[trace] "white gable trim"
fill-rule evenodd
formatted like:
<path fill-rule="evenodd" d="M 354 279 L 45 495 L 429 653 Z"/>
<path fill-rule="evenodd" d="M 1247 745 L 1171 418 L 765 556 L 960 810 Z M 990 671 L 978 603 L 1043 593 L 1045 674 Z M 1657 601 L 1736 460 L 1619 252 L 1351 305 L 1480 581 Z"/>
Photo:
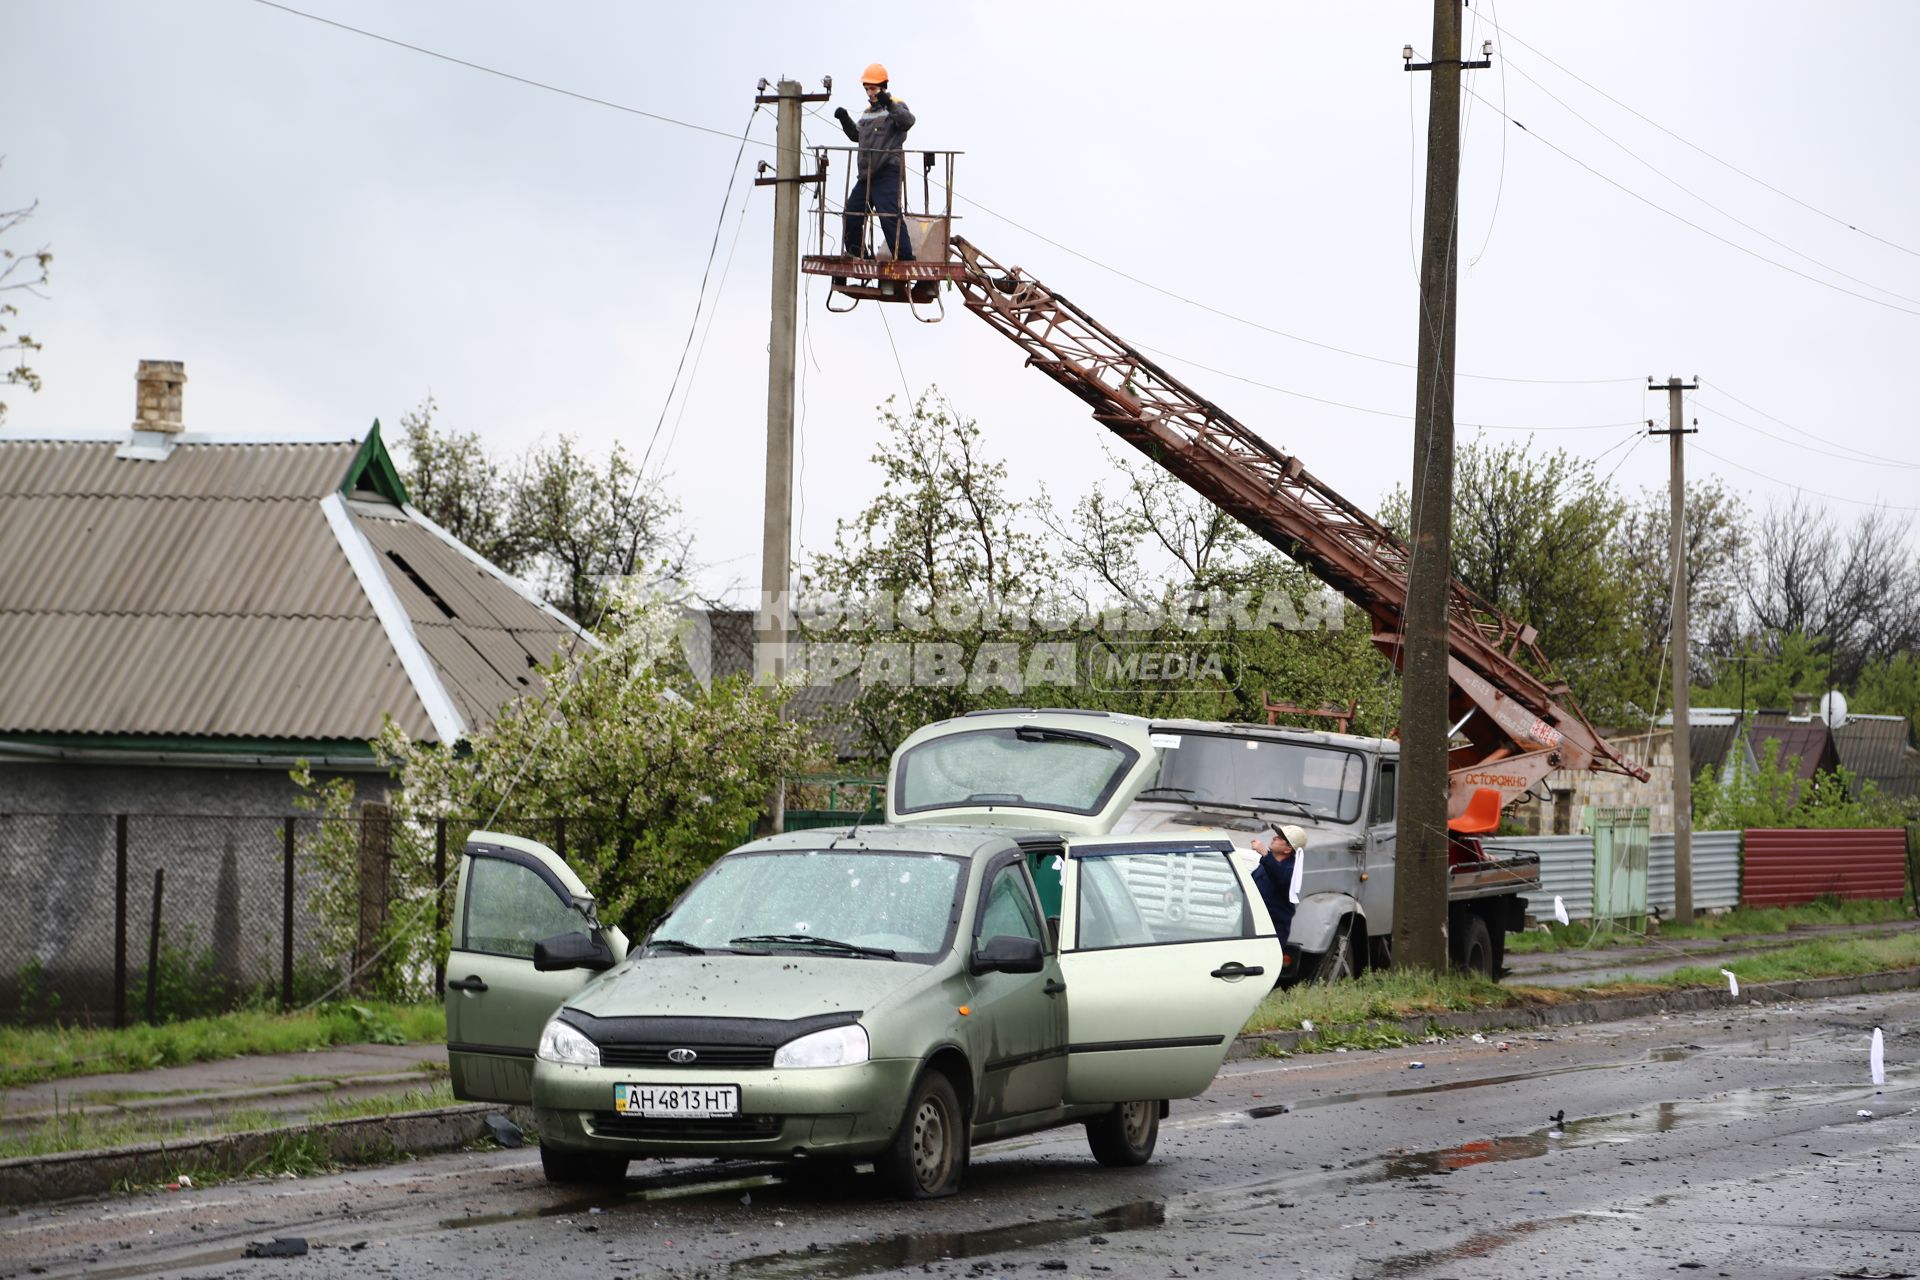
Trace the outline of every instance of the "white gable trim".
<path fill-rule="evenodd" d="M 534 589 L 520 579 L 508 573 L 461 541 L 410 504 L 401 504 L 407 517 L 427 530 L 472 563 L 483 569 L 580 638 L 596 648 L 602 644 L 591 633 L 541 598 Z"/>
<path fill-rule="evenodd" d="M 392 586 L 371 543 L 355 525 L 343 499 L 338 493 L 328 495 L 319 502 L 335 537 L 395 651 L 442 744 L 452 748 L 468 731 L 433 663 L 418 638 L 404 606 Z"/>

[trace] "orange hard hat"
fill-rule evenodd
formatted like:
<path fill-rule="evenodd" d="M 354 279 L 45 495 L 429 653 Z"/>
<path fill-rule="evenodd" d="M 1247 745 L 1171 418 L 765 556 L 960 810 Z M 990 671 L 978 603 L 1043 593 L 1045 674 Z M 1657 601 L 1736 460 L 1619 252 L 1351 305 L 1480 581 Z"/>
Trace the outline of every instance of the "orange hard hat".
<path fill-rule="evenodd" d="M 889 82 L 890 78 L 884 65 L 877 62 L 868 66 L 862 73 L 861 80 L 862 85 L 873 84 L 883 84 Z"/>

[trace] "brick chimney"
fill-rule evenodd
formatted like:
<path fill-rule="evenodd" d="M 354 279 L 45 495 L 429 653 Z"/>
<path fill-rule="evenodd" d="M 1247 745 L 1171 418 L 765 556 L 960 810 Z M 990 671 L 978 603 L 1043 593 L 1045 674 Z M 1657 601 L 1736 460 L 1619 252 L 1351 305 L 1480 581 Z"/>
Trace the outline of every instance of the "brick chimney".
<path fill-rule="evenodd" d="M 136 374 L 136 416 L 132 430 L 178 435 L 184 431 L 182 416 L 183 385 L 187 381 L 183 361 L 163 360 L 140 360 Z"/>

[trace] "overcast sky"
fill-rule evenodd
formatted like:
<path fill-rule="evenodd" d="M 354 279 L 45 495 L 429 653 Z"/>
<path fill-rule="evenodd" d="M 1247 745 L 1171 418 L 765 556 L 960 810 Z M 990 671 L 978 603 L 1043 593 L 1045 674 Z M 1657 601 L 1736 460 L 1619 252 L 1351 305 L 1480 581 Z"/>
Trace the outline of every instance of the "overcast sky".
<path fill-rule="evenodd" d="M 0 208 L 41 201 L 13 249 L 53 246 L 52 297 L 23 307 L 46 390 L 9 393 L 11 431 L 128 425 L 138 358 L 184 359 L 191 430 L 265 432 L 357 429 L 435 396 L 443 425 L 476 432 L 503 455 L 558 433 L 645 449 L 687 334 L 737 142 L 484 74 L 247 0 L 0 0 Z M 878 58 L 919 117 L 914 146 L 959 149 L 964 235 L 1031 272 L 1131 340 L 1223 372 L 1171 367 L 1355 501 L 1372 508 L 1410 469 L 1418 217 L 1428 81 L 1401 68 L 1401 45 L 1427 51 L 1430 3 L 885 5 L 298 1 L 296 8 L 516 75 L 738 136 L 760 77 L 835 78 L 834 103 L 858 109 L 860 69 Z M 1458 391 L 1459 421 L 1537 430 L 1536 442 L 1596 458 L 1631 486 L 1665 485 L 1665 441 L 1635 440 L 1635 423 L 1666 412 L 1645 376 L 1700 376 L 1690 471 L 1720 475 L 1764 505 L 1789 487 L 1920 509 L 1914 377 L 1920 341 L 1919 5 L 1902 1 L 1809 5 L 1753 0 L 1575 5 L 1509 0 L 1468 9 L 1469 47 L 1494 41 L 1495 67 L 1470 74 L 1462 181 L 1459 370 Z M 875 487 L 876 404 L 938 384 L 1008 460 L 1015 492 L 1074 497 L 1097 474 L 1107 433 L 1003 339 L 958 309 L 937 326 L 873 304 L 830 317 L 816 285 L 806 313 L 800 543 L 819 549 Z M 707 590 L 758 581 L 772 198 L 746 182 L 774 133 L 760 111 L 723 221 L 698 358 L 654 451 L 690 514 Z M 825 117 L 808 122 L 810 141 L 839 141 Z"/>

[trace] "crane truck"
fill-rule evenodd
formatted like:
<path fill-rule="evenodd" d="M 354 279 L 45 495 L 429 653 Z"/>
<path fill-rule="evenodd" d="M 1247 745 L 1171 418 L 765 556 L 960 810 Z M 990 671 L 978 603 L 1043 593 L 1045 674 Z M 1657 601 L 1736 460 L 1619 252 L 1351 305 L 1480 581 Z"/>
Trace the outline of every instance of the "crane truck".
<path fill-rule="evenodd" d="M 909 215 L 916 256 L 897 262 L 883 253 L 826 253 L 828 151 L 817 150 L 820 252 L 803 256 L 802 271 L 836 278 L 830 295 L 847 300 L 937 305 L 943 284 L 956 291 L 965 309 L 1021 349 L 1026 361 L 1088 405 L 1095 420 L 1363 610 L 1374 628 L 1372 641 L 1398 668 L 1411 553 L 1397 534 L 1087 312 L 1019 266 L 1002 263 L 952 230 L 952 152 L 924 152 L 923 175 L 945 162 L 945 212 L 933 213 L 930 190 L 923 214 Z M 1522 925 L 1521 892 L 1538 889 L 1537 861 L 1488 855 L 1477 839 L 1497 829 L 1501 811 L 1558 769 L 1607 771 L 1647 781 L 1648 771 L 1605 739 L 1583 715 L 1539 648 L 1535 631 L 1454 579 L 1448 588 L 1449 714 L 1450 929 L 1456 962 L 1497 975 L 1502 934 Z M 1188 764 L 1220 739 L 1299 752 L 1326 751 L 1355 759 L 1357 809 L 1305 814 L 1323 837 L 1313 847 L 1354 861 L 1322 901 L 1303 902 L 1294 924 L 1291 969 L 1335 976 L 1386 958 L 1382 943 L 1391 933 L 1393 785 L 1399 745 L 1391 740 L 1267 727 L 1197 723 L 1149 727 L 1151 767 L 1134 778 L 1127 802 L 1101 819 L 1108 831 L 1137 830 L 1201 819 L 1236 824 L 1301 820 L 1301 795 L 1221 782 L 1207 803 L 1192 803 L 1199 773 Z M 960 806 L 946 821 L 1007 821 L 1008 805 Z M 943 726 L 928 726 L 902 746 L 902 755 Z"/>

